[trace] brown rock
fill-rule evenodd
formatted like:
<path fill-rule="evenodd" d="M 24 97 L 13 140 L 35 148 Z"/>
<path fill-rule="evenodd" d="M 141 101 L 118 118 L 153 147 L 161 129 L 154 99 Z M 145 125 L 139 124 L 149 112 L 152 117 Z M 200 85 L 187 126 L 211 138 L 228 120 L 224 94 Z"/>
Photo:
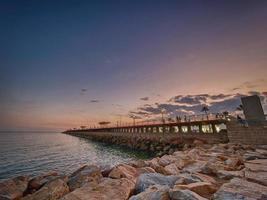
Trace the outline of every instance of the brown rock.
<path fill-rule="evenodd" d="M 58 173 L 56 172 L 49 172 L 47 173 L 33 178 L 29 181 L 28 188 L 31 192 L 32 191 L 38 190 L 40 188 L 46 183 L 58 177 Z"/>
<path fill-rule="evenodd" d="M 86 165 L 82 167 L 69 176 L 69 180 L 68 183 L 70 190 L 71 191 L 75 190 L 75 189 L 80 187 L 84 185 L 84 184 L 88 182 L 95 181 L 97 182 L 103 177 L 101 172 L 100 168 L 94 165 L 90 165 L 88 166 Z"/>
<path fill-rule="evenodd" d="M 69 192 L 69 188 L 66 182 L 66 177 L 62 178 L 57 178 L 47 183 L 36 192 L 32 194 L 30 194 L 21 199 L 22 200 L 56 200 L 60 198 Z"/>
<path fill-rule="evenodd" d="M 214 193 L 216 192 L 216 188 L 211 183 L 205 182 L 195 182 L 197 183 L 193 183 L 186 185 L 176 185 L 175 184 L 174 189 L 187 189 L 192 191 L 200 195 L 201 196 L 208 198 Z"/>
<path fill-rule="evenodd" d="M 262 200 L 267 199 L 267 187 L 261 185 L 256 183 L 250 182 L 246 180 L 238 178 L 234 178 L 228 183 L 223 184 L 221 188 L 214 194 L 214 200 L 223 200 L 225 199 L 230 200 L 253 199 L 258 200 Z"/>
<path fill-rule="evenodd" d="M 225 163 L 229 168 L 234 170 L 238 169 L 239 166 L 243 164 L 243 160 L 239 157 L 234 157 L 236 158 L 230 158 L 225 161 Z"/>
<path fill-rule="evenodd" d="M 129 200 L 149 200 L 147 199 L 156 200 L 169 200 L 169 188 L 168 186 L 154 185 L 152 186 L 151 186 L 143 192 L 140 193 L 131 197 Z"/>
<path fill-rule="evenodd" d="M 208 182 L 214 185 L 218 184 L 217 183 L 217 181 L 212 177 L 208 175 L 200 173 L 195 173 L 194 172 L 193 177 L 197 177 L 199 179 L 204 182 Z"/>
<path fill-rule="evenodd" d="M 109 177 L 112 178 L 118 179 L 122 178 L 126 178 L 132 180 L 133 182 L 137 182 L 136 181 L 138 174 L 138 173 L 137 169 L 129 165 L 123 164 L 121 164 L 117 166 L 113 168 L 114 169 L 110 172 Z"/>
<path fill-rule="evenodd" d="M 101 182 L 99 184 L 95 182 L 91 182 L 86 184 L 82 187 L 77 189 L 70 193 L 64 196 L 61 200 L 124 200 L 128 199 L 130 195 L 134 188 L 134 183 L 126 178 L 116 179 L 107 178 L 103 178 Z"/>
<path fill-rule="evenodd" d="M 12 200 L 17 199 L 23 196 L 23 193 L 26 191 L 28 183 L 29 178 L 25 176 L 20 176 L 18 177 L 4 181 L 0 183 L 0 199 L 7 200 Z"/>
<path fill-rule="evenodd" d="M 180 171 L 177 167 L 176 164 L 172 163 L 173 164 L 170 164 L 164 167 L 166 175 L 176 175 L 180 173 Z"/>
<path fill-rule="evenodd" d="M 137 169 L 138 173 L 138 174 L 149 173 L 156 173 L 156 172 L 153 168 L 149 167 L 141 167 L 143 168 L 139 168 Z"/>

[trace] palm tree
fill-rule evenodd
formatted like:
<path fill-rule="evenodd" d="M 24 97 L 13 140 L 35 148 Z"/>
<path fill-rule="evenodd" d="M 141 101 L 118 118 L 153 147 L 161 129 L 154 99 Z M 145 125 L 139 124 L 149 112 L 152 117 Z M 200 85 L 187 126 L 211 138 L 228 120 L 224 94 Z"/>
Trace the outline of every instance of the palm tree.
<path fill-rule="evenodd" d="M 208 117 L 208 113 L 209 109 L 208 106 L 204 105 L 201 110 L 201 112 L 205 112 L 205 113 L 207 117 L 207 121 L 209 119 Z"/>

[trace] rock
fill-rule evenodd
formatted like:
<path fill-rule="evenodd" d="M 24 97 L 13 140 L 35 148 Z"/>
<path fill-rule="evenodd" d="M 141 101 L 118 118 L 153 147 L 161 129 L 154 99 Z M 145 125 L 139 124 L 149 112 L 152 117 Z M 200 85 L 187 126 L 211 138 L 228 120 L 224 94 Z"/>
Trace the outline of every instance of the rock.
<path fill-rule="evenodd" d="M 204 182 L 208 182 L 215 185 L 217 184 L 217 181 L 212 177 L 205 174 L 198 173 L 195 173 L 191 175 L 195 178 L 197 178 L 201 181 Z"/>
<path fill-rule="evenodd" d="M 15 178 L 7 180 L 6 180 L 0 183 L 0 199 L 6 200 L 10 200 L 17 199 L 23 196 L 23 194 L 26 190 L 28 185 L 29 178 L 25 176 L 20 176 Z"/>
<path fill-rule="evenodd" d="M 57 172 L 48 172 L 48 173 L 41 175 L 38 176 L 33 178 L 29 181 L 28 188 L 29 192 L 31 193 L 39 189 L 40 188 L 46 183 L 50 181 L 59 177 Z"/>
<path fill-rule="evenodd" d="M 151 186 L 143 192 L 140 193 L 131 197 L 129 200 L 162 200 L 169 200 L 169 188 L 168 186 L 154 185 L 152 186 Z"/>
<path fill-rule="evenodd" d="M 62 178 L 57 178 L 47 183 L 36 192 L 32 194 L 30 194 L 21 199 L 22 200 L 55 200 L 60 198 L 69 192 L 69 188 L 66 182 L 66 177 Z"/>
<path fill-rule="evenodd" d="M 267 167 L 266 169 L 267 163 L 267 159 L 259 159 L 257 160 L 253 160 L 245 162 L 245 168 L 251 171 L 258 171 L 267 172 Z"/>
<path fill-rule="evenodd" d="M 163 166 L 164 167 L 170 164 L 175 162 L 176 160 L 176 158 L 174 156 L 170 155 L 165 155 L 161 157 L 158 161 L 159 165 Z"/>
<path fill-rule="evenodd" d="M 149 173 L 156 173 L 156 172 L 153 168 L 149 167 L 141 167 L 143 168 L 139 168 L 137 169 L 138 173 L 138 174 Z"/>
<path fill-rule="evenodd" d="M 267 159 L 267 155 L 263 154 L 260 153 L 256 151 L 257 152 L 252 151 L 248 151 L 250 152 L 246 152 L 243 156 L 243 159 L 247 161 L 251 160 L 260 159 Z"/>
<path fill-rule="evenodd" d="M 245 171 L 245 178 L 250 181 L 253 182 L 258 183 L 262 185 L 267 186 L 267 172 L 261 171 L 257 172 L 251 171 Z"/>
<path fill-rule="evenodd" d="M 267 199 L 267 187 L 261 185 L 256 183 L 250 182 L 246 180 L 238 178 L 234 178 L 228 183 L 223 184 L 221 188 L 214 194 L 214 200 L 251 200 L 262 200 Z"/>
<path fill-rule="evenodd" d="M 108 177 L 109 173 L 112 171 L 113 167 L 110 165 L 102 165 L 104 166 L 100 166 L 102 176 L 104 177 Z"/>
<path fill-rule="evenodd" d="M 173 164 L 170 164 L 164 167 L 165 171 L 166 174 L 169 175 L 176 175 L 180 173 L 180 171 L 177 167 L 176 164 L 172 163 Z"/>
<path fill-rule="evenodd" d="M 134 160 L 136 161 L 132 161 L 128 164 L 131 165 L 133 167 L 138 168 L 142 168 L 147 166 L 146 162 L 143 160 Z"/>
<path fill-rule="evenodd" d="M 103 177 L 101 173 L 100 168 L 94 165 L 90 165 L 88 166 L 86 165 L 82 167 L 69 176 L 69 180 L 68 183 L 70 190 L 71 191 L 72 191 L 82 186 L 86 183 L 91 181 L 95 181 L 97 182 Z"/>
<path fill-rule="evenodd" d="M 216 192 L 216 188 L 211 183 L 205 182 L 195 182 L 197 183 L 193 183 L 186 185 L 176 185 L 175 184 L 174 189 L 187 189 L 192 191 L 200 195 L 201 196 L 209 198 L 212 194 Z"/>
<path fill-rule="evenodd" d="M 109 177 L 111 178 L 115 178 L 117 179 L 122 178 L 126 178 L 132 180 L 134 182 L 136 182 L 136 179 L 138 175 L 138 173 L 136 169 L 136 168 L 133 167 L 129 165 L 123 164 L 121 164 L 117 166 L 113 168 L 114 169 L 110 172 Z"/>
<path fill-rule="evenodd" d="M 173 200 L 209 200 L 207 199 L 202 197 L 194 192 L 191 191 L 186 189 L 187 190 L 173 189 L 169 191 L 170 198 Z"/>
<path fill-rule="evenodd" d="M 145 191 L 149 186 L 156 185 L 165 185 L 171 187 L 172 187 L 179 178 L 178 176 L 165 176 L 161 174 L 157 173 L 148 173 L 144 174 L 141 174 L 138 178 L 137 180 L 135 189 L 137 192 L 138 193 Z"/>
<path fill-rule="evenodd" d="M 189 184 L 192 183 L 201 182 L 201 178 L 200 180 L 198 177 L 191 175 L 193 174 L 184 173 L 183 174 L 179 174 L 178 176 L 179 178 L 175 183 L 175 185 Z"/>
<path fill-rule="evenodd" d="M 116 179 L 107 178 L 103 178 L 99 183 L 94 182 L 90 182 L 86 184 L 82 187 L 75 190 L 61 198 L 61 200 L 113 200 L 124 200 L 128 199 L 130 195 L 134 188 L 134 183 L 126 178 Z"/>
<path fill-rule="evenodd" d="M 199 160 L 195 161 L 193 164 L 187 165 L 189 166 L 184 167 L 182 171 L 185 172 L 191 173 L 195 173 L 203 171 L 204 168 L 206 167 L 207 163 L 206 161 L 200 161 Z"/>
<path fill-rule="evenodd" d="M 230 158 L 225 161 L 225 164 L 230 168 L 234 170 L 238 169 L 239 166 L 243 164 L 243 160 L 241 158 L 237 157 L 233 158 Z"/>
<path fill-rule="evenodd" d="M 145 161 L 146 165 L 154 169 L 160 166 L 158 162 L 159 160 L 159 158 L 157 157 L 155 158 L 154 158 L 148 161 Z"/>
<path fill-rule="evenodd" d="M 225 180 L 229 180 L 233 178 L 240 177 L 238 178 L 244 177 L 244 171 L 233 171 L 219 170 L 216 174 L 218 178 Z"/>

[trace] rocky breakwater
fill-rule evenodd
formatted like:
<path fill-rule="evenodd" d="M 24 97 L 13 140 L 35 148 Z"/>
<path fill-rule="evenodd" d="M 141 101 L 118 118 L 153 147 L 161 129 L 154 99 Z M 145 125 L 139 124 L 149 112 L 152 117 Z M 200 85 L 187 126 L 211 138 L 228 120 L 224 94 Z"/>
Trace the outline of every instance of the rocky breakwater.
<path fill-rule="evenodd" d="M 31 178 L 25 177 L 19 177 L 4 181 L 0 185 L 0 200 L 20 199 L 23 200 L 89 200 L 145 200 L 149 199 L 156 200 L 203 200 L 207 199 L 222 200 L 262 200 L 267 199 L 267 153 L 266 146 L 256 147 L 246 145 L 230 144 L 205 145 L 197 142 L 197 146 L 158 157 L 145 161 L 141 160 L 132 162 L 127 164 L 121 164 L 114 167 L 110 167 L 102 168 L 94 165 L 84 166 L 68 176 L 60 175 L 54 172 Z"/>

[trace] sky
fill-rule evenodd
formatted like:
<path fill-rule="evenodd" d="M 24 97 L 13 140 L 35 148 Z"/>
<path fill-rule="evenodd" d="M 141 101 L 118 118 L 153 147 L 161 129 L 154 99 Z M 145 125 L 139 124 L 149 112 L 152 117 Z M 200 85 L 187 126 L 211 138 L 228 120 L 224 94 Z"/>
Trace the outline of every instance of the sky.
<path fill-rule="evenodd" d="M 167 0 L 121 1 L 117 0 L 101 1 L 77 1 L 0 0 L 0 130 L 62 130 L 83 125 L 95 125 L 101 121 L 109 121 L 115 124 L 119 119 L 124 122 L 133 121 L 128 117 L 134 115 L 140 120 L 156 118 L 159 114 L 159 110 L 165 109 L 167 116 L 190 114 L 198 114 L 204 104 L 209 106 L 211 112 L 233 111 L 240 102 L 240 97 L 252 94 L 260 95 L 265 113 L 267 112 L 267 0 L 237 0 L 233 1 L 193 0 L 183 0 L 175 1 Z"/>

